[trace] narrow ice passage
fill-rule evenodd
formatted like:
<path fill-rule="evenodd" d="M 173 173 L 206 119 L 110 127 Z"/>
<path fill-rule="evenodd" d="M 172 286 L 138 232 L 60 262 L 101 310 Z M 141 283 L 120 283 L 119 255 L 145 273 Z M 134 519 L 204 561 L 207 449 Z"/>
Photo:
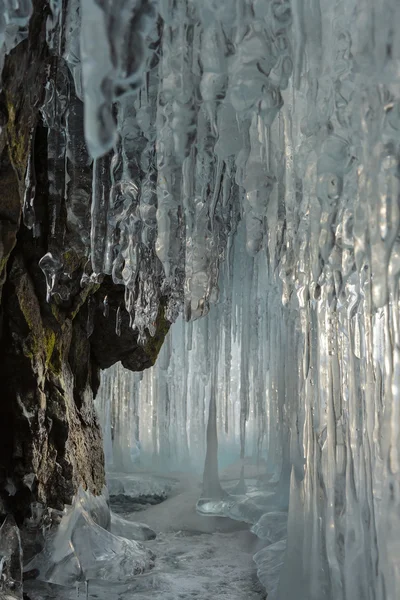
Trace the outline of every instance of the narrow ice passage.
<path fill-rule="evenodd" d="M 57 598 L 206 598 L 289 600 L 400 600 L 400 1 L 393 0 L 0 0 L 0 135 L 2 190 L 0 197 L 0 305 L 0 370 L 8 403 L 1 409 L 0 502 L 0 596 L 21 600 L 23 586 L 30 600 Z M 28 57 L 38 61 L 37 77 L 44 85 L 23 95 L 15 87 L 21 65 L 32 76 Z M 13 365 L 29 366 L 29 376 L 8 382 Z M 104 478 L 98 420 L 102 428 L 108 489 L 99 495 Z M 18 211 L 8 193 L 9 171 L 16 180 Z M 7 419 L 21 427 L 14 440 Z"/>

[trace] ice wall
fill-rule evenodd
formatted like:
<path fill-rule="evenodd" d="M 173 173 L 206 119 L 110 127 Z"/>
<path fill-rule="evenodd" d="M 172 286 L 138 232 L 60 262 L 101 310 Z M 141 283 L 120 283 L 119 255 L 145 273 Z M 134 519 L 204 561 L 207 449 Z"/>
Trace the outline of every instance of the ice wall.
<path fill-rule="evenodd" d="M 100 390 L 95 402 L 102 421 L 107 466 L 111 469 L 128 471 L 147 466 L 172 470 L 181 469 L 203 470 L 206 451 L 206 434 L 211 394 L 217 398 L 217 427 L 219 447 L 219 461 L 222 467 L 244 455 L 247 436 L 247 455 L 256 458 L 265 453 L 265 427 L 266 395 L 269 348 L 263 346 L 267 336 L 267 262 L 265 253 L 261 253 L 254 259 L 245 251 L 245 228 L 241 225 L 220 276 L 221 297 L 219 303 L 202 319 L 186 322 L 181 318 L 171 327 L 154 367 L 140 373 L 127 372 L 118 364 L 102 373 Z M 255 309 L 249 312 L 249 297 L 251 293 Z"/>
<path fill-rule="evenodd" d="M 218 412 L 222 413 L 227 393 L 229 410 L 238 394 L 242 423 L 252 416 L 247 407 L 260 407 L 256 424 L 267 450 L 268 473 L 280 482 L 280 499 L 288 498 L 289 510 L 287 548 L 276 595 L 283 600 L 397 599 L 400 593 L 399 558 L 399 340 L 398 282 L 399 262 L 400 41 L 398 31 L 400 8 L 398 2 L 319 2 L 250 2 L 202 4 L 200 41 L 194 36 L 190 51 L 208 41 L 207 60 L 200 53 L 201 79 L 195 105 L 210 129 L 206 154 L 201 145 L 200 116 L 193 135 L 192 155 L 208 160 L 206 210 L 211 228 L 207 231 L 202 212 L 183 213 L 185 223 L 212 240 L 219 218 L 215 211 L 225 209 L 224 192 L 234 180 L 229 203 L 239 216 L 246 231 L 246 247 L 251 255 L 259 251 L 256 260 L 232 265 L 241 272 L 241 279 L 221 283 L 221 303 L 209 316 L 219 315 L 208 338 L 204 358 L 186 381 L 189 342 L 173 343 L 174 352 L 184 357 L 169 377 L 190 388 L 205 375 L 209 387 L 217 367 L 217 382 L 231 382 L 218 390 Z M 190 186 L 174 200 L 186 207 L 186 198 L 196 199 L 196 170 L 186 156 Z M 228 350 L 231 324 L 220 325 L 229 310 L 235 310 L 237 345 Z M 189 236 L 186 243 L 186 276 L 197 244 Z M 226 302 L 229 295 L 241 294 L 240 306 Z M 249 401 L 250 390 L 259 387 L 260 401 Z M 206 326 L 202 321 L 185 327 L 185 332 Z M 167 90 L 179 90 L 179 74 Z M 168 9 L 169 22 L 176 23 L 171 4 Z M 187 406 L 200 396 L 187 393 Z M 163 71 L 162 90 L 170 84 Z M 197 426 L 204 431 L 203 410 Z M 168 415 L 171 433 L 177 422 Z M 257 269 L 264 279 L 260 293 Z M 180 394 L 172 396 L 172 402 L 180 402 Z M 162 420 L 166 412 L 156 411 Z"/>

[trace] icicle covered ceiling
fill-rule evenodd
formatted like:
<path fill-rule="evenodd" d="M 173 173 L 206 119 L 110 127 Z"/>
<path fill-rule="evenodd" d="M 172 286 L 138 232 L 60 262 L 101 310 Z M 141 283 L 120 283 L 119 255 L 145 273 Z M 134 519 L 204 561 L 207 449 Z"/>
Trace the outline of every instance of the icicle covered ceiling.
<path fill-rule="evenodd" d="M 339 301 L 348 279 L 370 268 L 374 306 L 384 306 L 389 292 L 388 273 L 397 273 L 396 235 L 398 222 L 397 204 L 391 201 L 398 182 L 399 81 L 398 42 L 394 25 L 399 19 L 397 2 L 386 0 L 376 13 L 369 5 L 356 2 L 290 2 L 279 0 L 203 0 L 119 0 L 51 1 L 47 40 L 58 66 L 49 76 L 42 112 L 48 132 L 50 194 L 53 207 L 53 236 L 57 237 L 57 216 L 65 202 L 70 234 L 67 244 L 89 258 L 83 284 L 107 274 L 126 287 L 126 305 L 133 327 L 153 333 L 160 295 L 168 296 L 167 316 L 172 322 L 183 308 L 187 319 L 203 315 L 218 297 L 219 262 L 225 259 L 239 219 L 246 220 L 247 250 L 253 255 L 263 247 L 269 250 L 271 264 L 284 283 L 284 302 L 297 289 L 300 303 L 319 294 L 322 284 L 331 288 L 330 295 Z M 2 56 L 23 38 L 32 5 L 28 0 L 3 6 Z M 48 282 L 49 294 L 68 295 L 68 268 L 63 257 L 51 252 L 40 262 Z M 35 185 L 32 159 L 27 167 L 24 218 L 29 228 L 41 228 L 35 216 Z"/>

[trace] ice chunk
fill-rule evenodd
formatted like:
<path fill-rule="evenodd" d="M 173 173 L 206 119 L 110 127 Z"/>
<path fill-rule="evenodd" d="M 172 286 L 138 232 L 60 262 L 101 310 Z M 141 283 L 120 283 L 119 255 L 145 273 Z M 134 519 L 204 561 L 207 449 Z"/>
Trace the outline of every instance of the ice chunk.
<path fill-rule="evenodd" d="M 0 598 L 7 600 L 22 600 L 23 593 L 22 590 L 22 551 L 20 533 L 14 519 L 11 515 L 7 515 L 0 529 Z"/>
<path fill-rule="evenodd" d="M 85 580 L 98 579 L 113 582 L 119 582 L 123 583 L 131 580 L 154 566 L 154 558 L 152 554 L 135 541 L 123 538 L 112 534 L 96 524 L 85 510 L 81 509 L 81 515 L 71 535 L 71 541 Z"/>
<path fill-rule="evenodd" d="M 267 540 L 272 544 L 281 540 L 287 536 L 287 523 L 288 515 L 284 512 L 271 512 L 263 515 L 251 529 L 251 531 L 263 540 Z"/>
<path fill-rule="evenodd" d="M 207 516 L 215 516 L 228 517 L 234 520 L 241 521 L 250 524 L 256 523 L 262 516 L 265 510 L 264 508 L 256 504 L 253 499 L 245 496 L 240 496 L 226 495 L 225 499 L 219 500 L 201 498 L 196 505 L 196 511 L 200 514 Z"/>
<path fill-rule="evenodd" d="M 79 504 L 80 507 L 86 511 L 96 524 L 105 529 L 110 531 L 111 521 L 111 516 L 110 511 L 108 489 L 104 487 L 101 495 L 95 496 L 89 492 L 85 491 L 82 487 L 80 487 L 75 498 L 75 502 L 74 509 Z"/>
<path fill-rule="evenodd" d="M 144 541 L 154 539 L 156 538 L 156 534 L 150 527 L 145 524 L 133 522 L 122 518 L 113 512 L 111 514 L 111 533 L 132 540 Z"/>
<path fill-rule="evenodd" d="M 282 540 L 261 550 L 254 555 L 254 560 L 258 568 L 258 576 L 268 593 L 268 597 L 273 599 L 277 598 L 277 592 L 280 574 L 283 564 L 286 547 L 286 540 Z"/>
<path fill-rule="evenodd" d="M 57 529 L 48 534 L 44 549 L 25 566 L 24 571 L 31 574 L 42 581 L 65 586 L 70 586 L 78 581 L 96 579 L 123 583 L 152 568 L 154 564 L 154 558 L 152 554 L 135 541 L 114 535 L 105 529 L 110 527 L 112 522 L 106 496 L 96 497 L 80 489 L 72 506 L 65 509 L 63 517 Z"/>

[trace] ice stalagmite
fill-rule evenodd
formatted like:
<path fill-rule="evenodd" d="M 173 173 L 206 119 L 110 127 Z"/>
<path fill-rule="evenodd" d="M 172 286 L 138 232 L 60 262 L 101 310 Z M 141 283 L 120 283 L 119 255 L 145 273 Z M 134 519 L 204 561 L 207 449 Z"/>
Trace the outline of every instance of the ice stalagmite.
<path fill-rule="evenodd" d="M 218 472 L 218 454 L 217 421 L 217 412 L 215 395 L 213 393 L 210 398 L 207 431 L 207 436 L 206 440 L 207 446 L 207 450 L 205 460 L 203 483 L 203 493 L 204 497 L 219 498 L 223 496 L 223 491 L 220 484 Z"/>

